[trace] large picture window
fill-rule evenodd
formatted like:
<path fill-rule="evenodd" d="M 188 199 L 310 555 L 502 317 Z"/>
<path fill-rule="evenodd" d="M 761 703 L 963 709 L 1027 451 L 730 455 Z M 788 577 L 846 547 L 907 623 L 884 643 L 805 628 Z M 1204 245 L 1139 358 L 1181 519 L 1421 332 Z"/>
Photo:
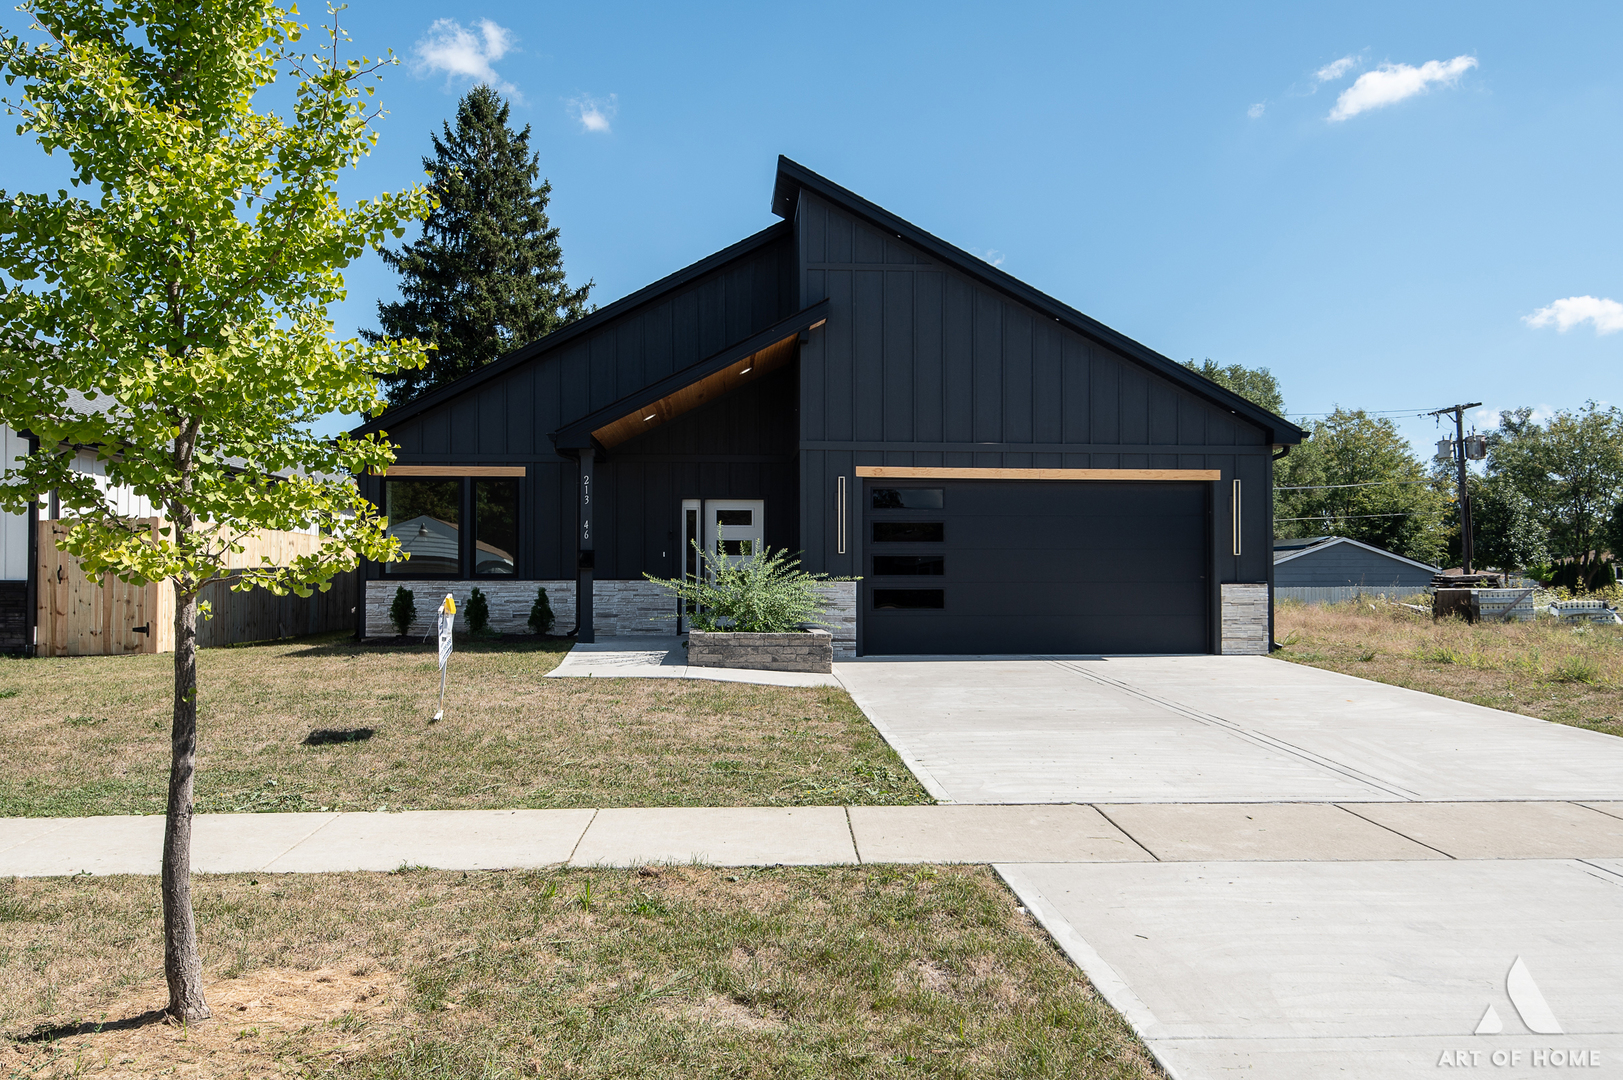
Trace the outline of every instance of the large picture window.
<path fill-rule="evenodd" d="M 403 551 L 411 554 L 409 560 L 385 564 L 385 573 L 397 575 L 455 577 L 460 575 L 460 519 L 462 481 L 458 480 L 413 480 L 387 480 L 385 513 L 389 521 L 388 533 L 398 540 Z"/>
<path fill-rule="evenodd" d="M 516 556 L 518 541 L 518 483 L 512 480 L 481 480 L 474 481 L 474 552 L 474 575 L 513 575 L 517 573 Z"/>

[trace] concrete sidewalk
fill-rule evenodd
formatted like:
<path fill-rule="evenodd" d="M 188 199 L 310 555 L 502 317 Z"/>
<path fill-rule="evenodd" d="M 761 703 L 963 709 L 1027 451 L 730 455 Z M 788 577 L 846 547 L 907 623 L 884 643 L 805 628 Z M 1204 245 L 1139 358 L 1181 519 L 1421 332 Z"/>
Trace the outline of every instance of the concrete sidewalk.
<path fill-rule="evenodd" d="M 744 808 L 644 808 L 201 815 L 195 821 L 193 869 L 203 873 L 385 871 L 407 865 L 466 870 L 555 866 L 626 866 L 663 862 L 700 862 L 723 866 L 936 862 L 1043 864 L 1241 862 L 1351 862 L 1590 859 L 1623 858 L 1623 803 L 1533 803 L 984 805 Z M 0 876 L 157 873 L 163 826 L 162 816 L 0 820 Z"/>

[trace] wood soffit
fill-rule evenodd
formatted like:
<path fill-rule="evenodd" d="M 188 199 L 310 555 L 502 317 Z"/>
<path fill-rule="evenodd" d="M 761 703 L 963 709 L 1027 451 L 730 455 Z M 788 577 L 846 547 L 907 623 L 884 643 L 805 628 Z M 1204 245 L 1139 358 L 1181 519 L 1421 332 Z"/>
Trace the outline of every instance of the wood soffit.
<path fill-rule="evenodd" d="M 854 471 L 858 477 L 880 479 L 1038 480 L 1169 481 L 1212 481 L 1221 480 L 1221 470 L 1188 469 L 1079 469 L 1057 468 L 960 468 L 881 466 L 857 466 Z"/>
<path fill-rule="evenodd" d="M 395 478 L 424 477 L 525 477 L 526 466 L 397 465 L 393 465 L 384 470 L 374 470 L 373 475 Z"/>
<path fill-rule="evenodd" d="M 733 390 L 788 365 L 795 357 L 798 336 L 796 332 L 724 368 L 675 391 L 647 406 L 638 409 L 592 431 L 592 436 L 606 451 L 613 448 L 720 397 Z"/>

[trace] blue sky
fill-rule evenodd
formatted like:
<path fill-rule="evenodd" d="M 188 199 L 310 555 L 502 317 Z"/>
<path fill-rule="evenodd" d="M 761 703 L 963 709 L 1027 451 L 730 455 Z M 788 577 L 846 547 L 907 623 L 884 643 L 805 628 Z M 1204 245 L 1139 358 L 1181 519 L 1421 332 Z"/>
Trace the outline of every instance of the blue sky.
<path fill-rule="evenodd" d="M 771 223 L 768 205 L 776 155 L 787 155 L 1169 356 L 1269 367 L 1280 378 L 1292 414 L 1324 413 L 1339 404 L 1409 414 L 1461 401 L 1557 408 L 1623 400 L 1623 210 L 1623 4 L 976 5 L 928 4 L 709 5 L 357 2 L 342 17 L 360 52 L 394 51 L 404 61 L 384 81 L 380 147 L 344 184 L 351 198 L 413 182 L 429 136 L 478 76 L 512 95 L 515 121 L 532 125 L 571 277 L 596 279 L 595 300 L 605 303 Z M 376 300 L 393 296 L 393 280 L 374 257 L 350 271 L 350 299 L 336 314 L 343 334 L 373 322 Z M 36 171 L 14 144 L 0 169 L 5 188 L 27 187 Z M 1433 421 L 1406 419 L 1402 428 L 1423 446 L 1435 439 Z"/>

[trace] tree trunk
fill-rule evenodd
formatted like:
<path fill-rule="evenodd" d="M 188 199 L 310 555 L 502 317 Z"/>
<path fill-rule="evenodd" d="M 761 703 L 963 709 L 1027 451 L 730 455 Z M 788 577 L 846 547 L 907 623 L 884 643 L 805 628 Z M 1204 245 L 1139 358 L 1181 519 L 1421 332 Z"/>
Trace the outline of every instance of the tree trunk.
<path fill-rule="evenodd" d="M 175 1020 L 188 1022 L 206 1019 L 211 1015 L 204 998 L 201 967 L 190 890 L 190 869 L 196 737 L 197 672 L 196 667 L 197 593 L 177 579 L 174 584 L 176 595 L 174 671 L 175 683 L 171 768 L 162 863 L 162 892 L 165 939 L 165 971 L 169 992 L 168 1014 Z"/>

